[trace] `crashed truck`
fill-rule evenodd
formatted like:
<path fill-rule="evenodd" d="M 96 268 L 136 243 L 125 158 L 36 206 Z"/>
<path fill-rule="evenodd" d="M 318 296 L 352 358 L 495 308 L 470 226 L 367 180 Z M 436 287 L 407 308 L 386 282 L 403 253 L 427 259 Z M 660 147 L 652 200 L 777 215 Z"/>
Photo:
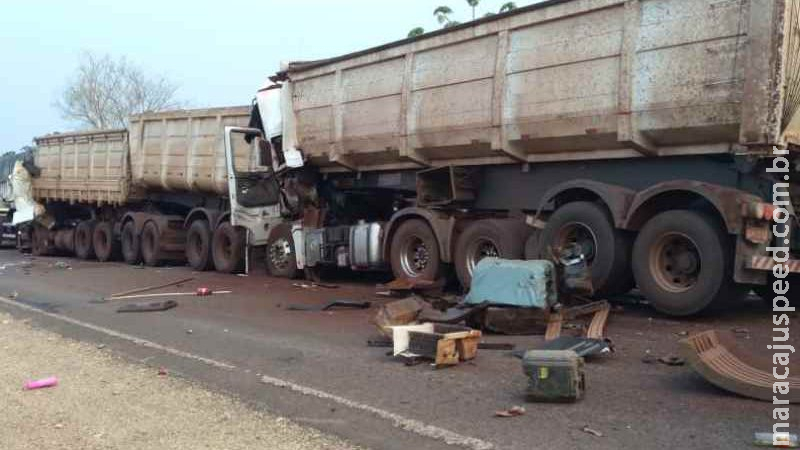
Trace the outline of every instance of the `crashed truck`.
<path fill-rule="evenodd" d="M 16 228 L 12 224 L 12 218 L 14 210 L 10 177 L 17 161 L 21 157 L 15 152 L 8 152 L 0 156 L 0 247 L 14 247 L 17 242 L 17 237 Z"/>
<path fill-rule="evenodd" d="M 454 272 L 465 289 L 470 286 L 473 268 L 482 257 L 548 259 L 561 248 L 578 246 L 590 265 L 593 285 L 600 295 L 619 294 L 637 286 L 655 308 L 668 315 L 683 316 L 733 305 L 750 290 L 769 291 L 773 258 L 767 247 L 785 244 L 773 235 L 773 183 L 781 182 L 797 205 L 800 132 L 800 16 L 794 2 L 754 0 L 551 0 L 417 37 L 326 60 L 286 64 L 257 94 L 248 125 L 224 127 L 224 140 L 228 179 L 224 208 L 209 216 L 202 207 L 166 222 L 153 220 L 145 201 L 142 210 L 96 222 L 104 203 L 92 207 L 75 231 L 76 250 L 88 223 L 105 223 L 109 238 L 120 236 L 130 262 L 167 240 L 198 269 L 197 248 L 220 223 L 226 223 L 225 246 L 232 258 L 263 247 L 269 274 L 290 277 L 328 267 L 368 270 L 390 268 L 397 278 L 430 282 Z M 190 123 L 171 131 L 167 120 L 152 134 L 134 122 L 130 136 L 132 162 L 139 150 L 148 158 L 143 170 L 132 170 L 133 184 L 186 189 L 196 180 L 190 159 L 175 148 L 193 149 Z M 793 205 L 786 206 L 792 213 L 787 248 L 793 278 L 800 269 L 800 235 Z M 784 153 L 786 172 L 767 172 L 776 162 L 774 148 Z M 211 252 L 216 266 L 218 250 L 215 231 Z M 234 150 L 250 145 L 249 157 Z"/>

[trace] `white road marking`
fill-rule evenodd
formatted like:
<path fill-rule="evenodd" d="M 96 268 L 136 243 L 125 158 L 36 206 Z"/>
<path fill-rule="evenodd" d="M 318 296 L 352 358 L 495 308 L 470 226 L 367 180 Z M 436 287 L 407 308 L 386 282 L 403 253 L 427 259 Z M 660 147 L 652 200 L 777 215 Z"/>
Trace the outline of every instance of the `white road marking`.
<path fill-rule="evenodd" d="M 392 423 L 393 426 L 427 438 L 443 441 L 448 444 L 459 446 L 475 450 L 491 450 L 495 446 L 489 442 L 457 433 L 394 413 L 323 391 L 266 375 L 262 375 L 261 380 L 264 384 L 287 389 L 301 394 L 331 401 L 349 408 L 366 412 Z M 176 356 L 200 362 L 216 368 L 227 370 L 235 370 L 237 366 L 166 346 L 141 338 L 69 317 L 61 314 L 44 311 L 38 308 L 0 296 L 0 303 L 59 320 L 116 338 L 128 341 L 141 346 L 161 351 Z"/>

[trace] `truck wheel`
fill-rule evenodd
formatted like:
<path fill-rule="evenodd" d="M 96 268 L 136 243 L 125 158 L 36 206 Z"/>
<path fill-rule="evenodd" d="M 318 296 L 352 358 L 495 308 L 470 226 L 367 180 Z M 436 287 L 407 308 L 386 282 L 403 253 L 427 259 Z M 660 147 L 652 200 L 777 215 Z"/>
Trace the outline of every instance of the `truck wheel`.
<path fill-rule="evenodd" d="M 216 229 L 213 235 L 212 246 L 212 254 L 214 265 L 217 271 L 224 273 L 233 273 L 242 271 L 244 263 L 244 237 L 241 229 L 236 228 L 228 222 L 222 222 Z"/>
<path fill-rule="evenodd" d="M 46 256 L 49 252 L 49 247 L 47 243 L 47 237 L 48 231 L 43 228 L 38 226 L 34 226 L 30 232 L 31 250 L 31 254 L 34 256 Z"/>
<path fill-rule="evenodd" d="M 461 284 L 466 290 L 470 287 L 473 270 L 478 262 L 485 257 L 495 257 L 507 259 L 520 259 L 524 257 L 524 248 L 526 240 L 532 229 L 519 220 L 509 220 L 487 219 L 474 222 L 466 227 L 457 240 L 455 251 L 455 258 L 454 262 L 456 273 Z"/>
<path fill-rule="evenodd" d="M 118 258 L 119 254 L 119 242 L 114 239 L 113 224 L 107 221 L 104 221 L 97 224 L 94 229 L 93 240 L 94 249 L 98 260 L 102 262 L 110 261 Z"/>
<path fill-rule="evenodd" d="M 135 225 L 133 221 L 128 221 L 123 227 L 121 235 L 121 246 L 123 258 L 125 262 L 132 265 L 138 265 L 141 261 L 140 238 L 137 234 Z"/>
<path fill-rule="evenodd" d="M 142 231 L 141 238 L 141 249 L 142 259 L 145 265 L 152 266 L 157 266 L 162 262 L 161 253 L 161 235 L 157 225 L 151 221 L 146 223 Z"/>
<path fill-rule="evenodd" d="M 675 210 L 662 213 L 652 218 L 645 224 L 635 242 L 633 252 L 633 271 L 640 290 L 659 312 L 674 316 L 689 316 L 710 308 L 730 303 L 742 298 L 745 292 L 744 288 L 733 283 L 732 276 L 733 260 L 729 238 L 713 218 L 705 214 L 686 210 Z"/>
<path fill-rule="evenodd" d="M 438 243 L 433 231 L 425 221 L 418 219 L 412 219 L 402 223 L 395 232 L 392 239 L 390 250 L 390 259 L 394 276 L 398 279 L 412 279 L 434 281 L 442 275 L 442 265 Z"/>
<path fill-rule="evenodd" d="M 630 240 L 622 231 L 616 230 L 607 212 L 599 205 L 589 202 L 574 202 L 562 206 L 553 213 L 538 238 L 528 246 L 535 250 L 526 252 L 526 259 L 551 259 L 550 251 L 572 244 L 578 244 L 586 257 L 591 271 L 593 287 L 597 293 L 608 295 L 624 293 L 633 288 L 633 279 L 630 268 Z"/>
<path fill-rule="evenodd" d="M 195 220 L 191 225 L 187 233 L 186 242 L 186 258 L 191 268 L 197 271 L 206 271 L 213 268 L 213 262 L 211 242 L 212 238 L 209 223 L 205 220 Z"/>
<path fill-rule="evenodd" d="M 268 273 L 273 276 L 283 278 L 296 278 L 299 274 L 297 263 L 293 238 L 291 231 L 291 227 L 287 225 L 279 225 L 271 234 L 266 250 L 266 262 Z"/>
<path fill-rule="evenodd" d="M 95 222 L 91 221 L 82 221 L 78 223 L 75 232 L 75 256 L 84 260 L 94 259 L 95 253 L 93 241 Z"/>

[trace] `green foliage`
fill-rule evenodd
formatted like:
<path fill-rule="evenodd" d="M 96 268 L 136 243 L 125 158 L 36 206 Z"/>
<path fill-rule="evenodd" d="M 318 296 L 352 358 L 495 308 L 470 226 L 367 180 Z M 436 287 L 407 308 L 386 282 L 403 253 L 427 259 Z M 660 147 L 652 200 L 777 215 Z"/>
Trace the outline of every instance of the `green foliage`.
<path fill-rule="evenodd" d="M 515 9 L 517 9 L 517 5 L 512 1 L 513 2 L 508 2 L 503 4 L 498 12 L 503 13 L 509 12 Z"/>
<path fill-rule="evenodd" d="M 408 34 L 408 38 L 412 38 L 417 37 L 425 33 L 425 32 L 424 28 L 420 27 L 416 27 L 411 30 L 410 30 Z"/>

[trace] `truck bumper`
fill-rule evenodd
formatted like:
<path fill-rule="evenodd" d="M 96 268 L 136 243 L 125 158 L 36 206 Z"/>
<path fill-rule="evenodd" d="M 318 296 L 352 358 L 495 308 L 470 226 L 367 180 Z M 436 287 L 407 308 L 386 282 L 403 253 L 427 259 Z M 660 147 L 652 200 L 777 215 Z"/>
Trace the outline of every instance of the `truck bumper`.
<path fill-rule="evenodd" d="M 766 256 L 753 256 L 745 264 L 746 268 L 754 270 L 772 271 L 773 267 L 778 263 L 773 258 Z M 787 267 L 790 273 L 800 273 L 800 260 L 792 259 L 785 262 L 779 263 Z"/>

